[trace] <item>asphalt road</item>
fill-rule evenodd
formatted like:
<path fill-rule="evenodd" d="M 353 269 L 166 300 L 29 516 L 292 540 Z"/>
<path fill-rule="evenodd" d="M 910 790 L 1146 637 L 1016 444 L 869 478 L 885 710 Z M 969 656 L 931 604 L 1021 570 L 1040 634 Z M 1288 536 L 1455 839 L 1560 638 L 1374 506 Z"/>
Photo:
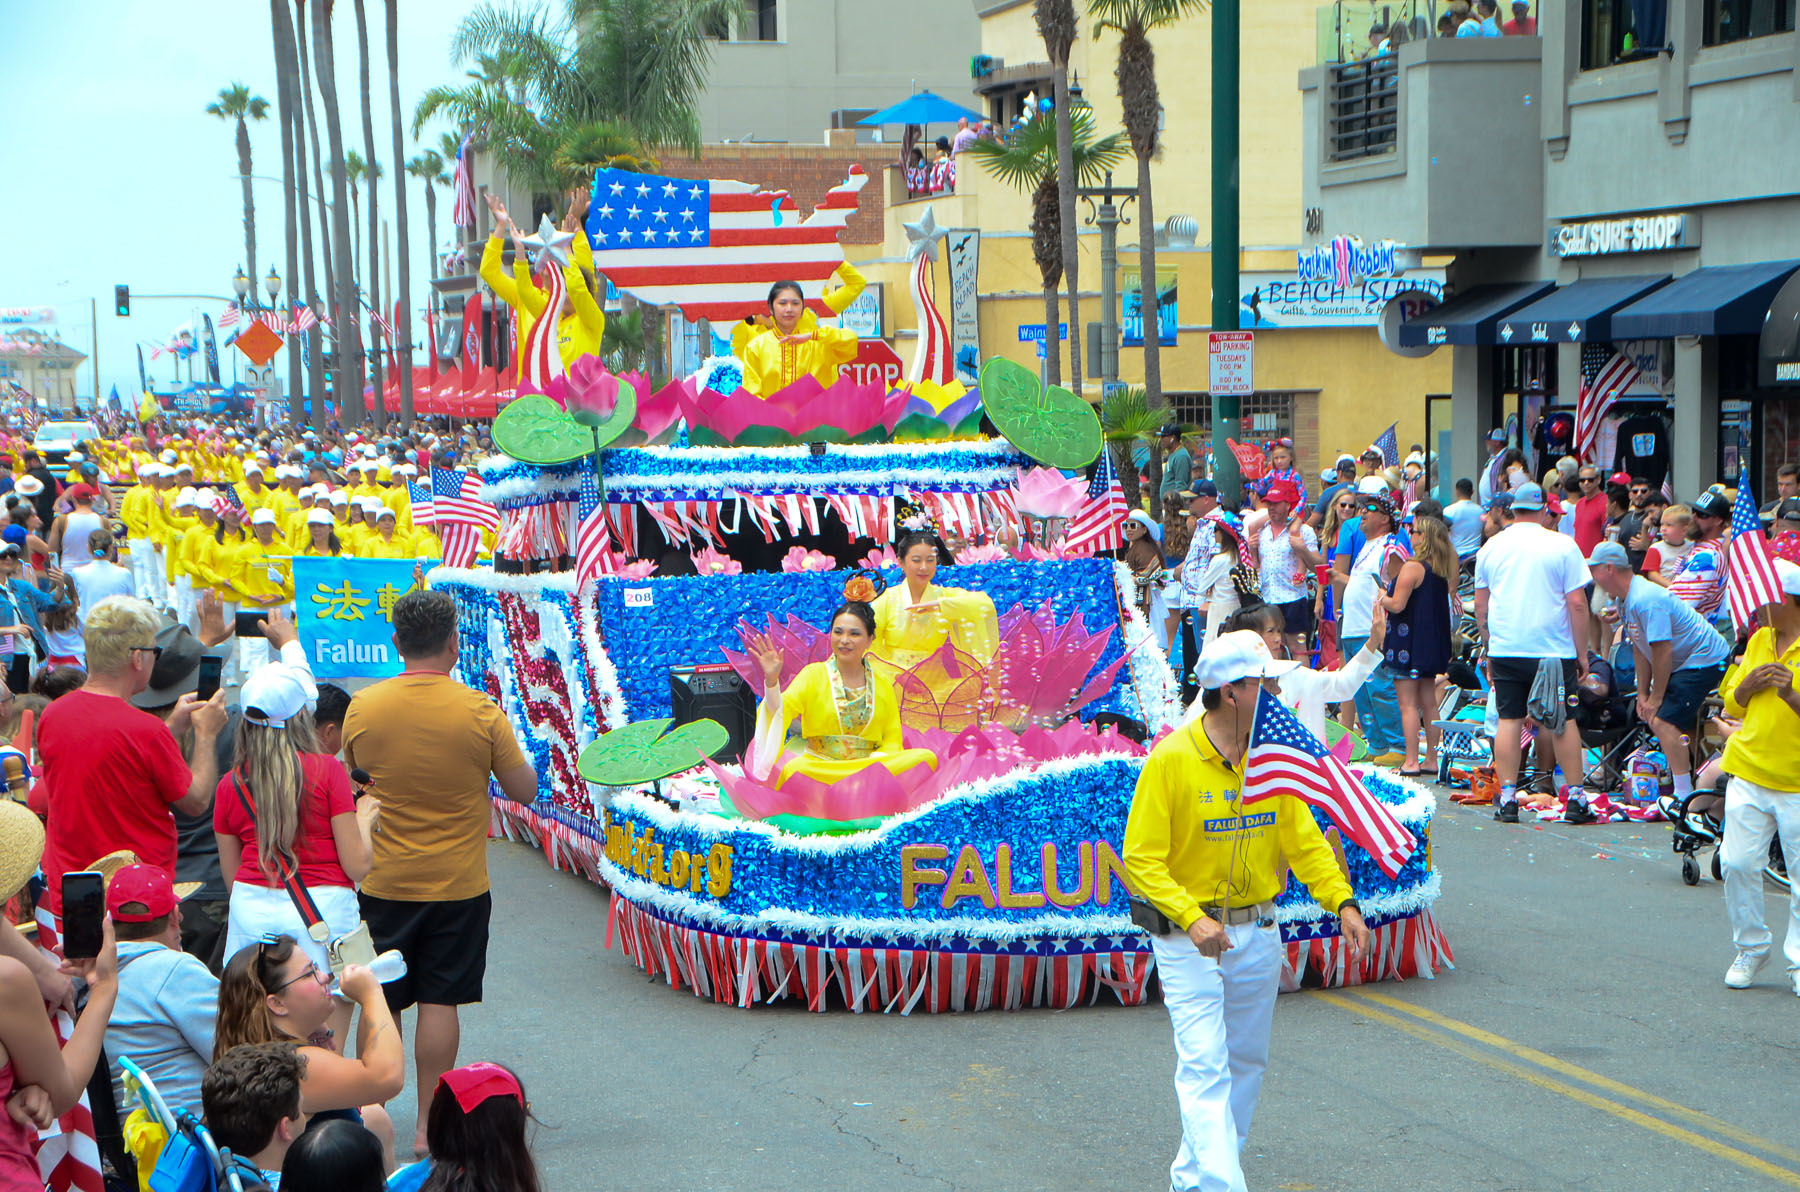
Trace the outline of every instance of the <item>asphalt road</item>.
<path fill-rule="evenodd" d="M 1482 813 L 1445 804 L 1436 821 L 1435 854 L 1446 875 L 1439 910 L 1458 968 L 1436 980 L 1281 997 L 1270 1065 L 1245 1164 L 1253 1189 L 1675 1190 L 1800 1188 L 1800 1134 L 1793 1129 L 1800 1004 L 1773 963 L 1758 988 L 1737 993 L 1721 984 L 1732 951 L 1718 884 L 1684 887 L 1663 826 L 1500 826 Z M 465 1011 L 462 1057 L 498 1059 L 520 1070 L 540 1126 L 534 1143 L 551 1192 L 597 1189 L 1161 1189 L 1178 1139 L 1168 1021 L 1160 1005 L 937 1016 L 812 1014 L 789 1005 L 727 1009 L 646 978 L 604 943 L 607 895 L 518 845 L 491 844 L 496 905 L 486 1004 Z M 412 1089 L 393 1109 L 403 1137 L 412 1120 Z M 1770 922 L 1785 922 L 1783 898 L 1770 889 Z"/>

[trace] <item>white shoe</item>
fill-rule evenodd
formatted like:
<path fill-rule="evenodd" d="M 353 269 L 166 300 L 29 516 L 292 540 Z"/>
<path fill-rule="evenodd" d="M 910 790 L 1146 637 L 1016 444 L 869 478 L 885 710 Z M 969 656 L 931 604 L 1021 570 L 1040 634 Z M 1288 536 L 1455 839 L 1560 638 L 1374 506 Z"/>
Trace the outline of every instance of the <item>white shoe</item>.
<path fill-rule="evenodd" d="M 1789 974 L 1792 987 L 1796 995 L 1800 997 L 1800 971 L 1790 970 Z"/>
<path fill-rule="evenodd" d="M 1730 988 L 1741 989 L 1750 987 L 1758 974 L 1768 961 L 1769 952 L 1757 954 L 1739 950 L 1725 977 L 1725 984 Z"/>

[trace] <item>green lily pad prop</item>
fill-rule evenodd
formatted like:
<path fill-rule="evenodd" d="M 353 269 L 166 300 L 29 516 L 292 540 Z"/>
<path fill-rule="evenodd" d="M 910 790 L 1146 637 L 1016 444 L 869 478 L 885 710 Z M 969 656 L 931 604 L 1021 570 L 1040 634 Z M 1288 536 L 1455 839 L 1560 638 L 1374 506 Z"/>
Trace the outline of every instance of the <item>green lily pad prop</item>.
<path fill-rule="evenodd" d="M 1067 470 L 1083 469 L 1098 457 L 1104 443 L 1099 419 L 1092 405 L 1059 386 L 1043 387 L 1035 373 L 1008 359 L 995 356 L 981 368 L 979 386 L 984 411 L 999 432 L 1019 450 L 1044 465 Z"/>
<path fill-rule="evenodd" d="M 636 388 L 622 382 L 617 385 L 617 394 L 614 408 L 605 418 L 601 418 L 593 410 L 575 410 L 571 416 L 576 423 L 588 429 L 594 437 L 591 446 L 596 449 L 610 445 L 631 429 L 636 417 L 638 406 L 638 397 Z"/>
<path fill-rule="evenodd" d="M 580 425 L 549 397 L 533 394 L 515 399 L 500 411 L 493 424 L 492 433 L 494 444 L 506 454 L 524 462 L 541 465 L 552 465 L 570 462 L 591 454 L 595 446 L 592 431 Z"/>
<path fill-rule="evenodd" d="M 1362 737 L 1333 720 L 1327 719 L 1326 723 L 1327 737 L 1327 747 L 1335 747 L 1344 736 L 1349 735 L 1353 741 L 1353 747 L 1347 760 L 1353 762 L 1365 760 L 1369 755 L 1366 745 Z"/>
<path fill-rule="evenodd" d="M 633 722 L 601 736 L 582 751 L 578 761 L 578 770 L 586 780 L 606 786 L 626 786 L 657 780 L 691 769 L 729 744 L 729 732 L 718 722 L 708 719 L 692 722 L 664 735 L 672 719 Z"/>

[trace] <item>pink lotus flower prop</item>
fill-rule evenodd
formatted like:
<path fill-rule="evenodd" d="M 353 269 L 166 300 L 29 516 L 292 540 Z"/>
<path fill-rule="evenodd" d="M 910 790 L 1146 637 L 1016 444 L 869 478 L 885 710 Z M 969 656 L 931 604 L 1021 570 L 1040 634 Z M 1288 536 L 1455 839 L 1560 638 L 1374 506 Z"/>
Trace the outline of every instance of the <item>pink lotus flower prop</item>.
<path fill-rule="evenodd" d="M 642 432 L 647 441 L 655 441 L 680 419 L 682 412 L 680 401 L 683 396 L 692 397 L 696 390 L 690 380 L 676 380 L 667 384 L 653 395 L 646 397 L 641 389 L 639 393 L 639 402 L 635 428 Z"/>
<path fill-rule="evenodd" d="M 784 659 L 780 685 L 784 688 L 793 681 L 805 666 L 815 662 L 822 662 L 831 656 L 831 647 L 828 635 L 790 613 L 784 623 L 777 621 L 773 614 L 768 614 L 765 634 Z M 745 653 L 724 649 L 722 654 L 760 699 L 764 693 L 765 684 L 760 666 Z M 747 644 L 750 636 L 757 631 L 746 621 L 740 620 L 737 627 L 740 638 Z"/>
<path fill-rule="evenodd" d="M 759 398 L 741 387 L 726 395 L 703 389 L 695 393 L 678 389 L 674 396 L 691 428 L 709 432 L 729 443 L 736 443 L 749 432 L 758 432 L 755 441 L 770 442 L 782 437 L 794 442 L 814 437 L 821 428 L 830 428 L 852 439 L 868 434 L 877 427 L 890 434 L 905 408 L 906 394 L 897 390 L 890 393 L 878 385 L 859 384 L 842 376 L 828 388 L 807 375 L 767 398 Z"/>
<path fill-rule="evenodd" d="M 1020 513 L 1039 518 L 1067 518 L 1073 515 L 1085 501 L 1087 485 L 1078 478 L 1064 477 L 1059 470 L 1040 466 L 1025 472 L 1017 485 L 1016 506 Z"/>
<path fill-rule="evenodd" d="M 657 566 L 656 561 L 644 559 L 628 561 L 625 555 L 615 553 L 614 558 L 617 565 L 618 577 L 625 580 L 637 580 L 650 577 L 656 572 Z"/>
<path fill-rule="evenodd" d="M 871 550 L 858 561 L 858 567 L 871 570 L 880 570 L 884 568 L 898 568 L 899 562 L 891 545 L 884 545 L 877 550 Z"/>
<path fill-rule="evenodd" d="M 968 546 L 956 552 L 958 564 L 984 563 L 1005 561 L 1011 557 L 1004 548 L 993 542 L 974 546 Z"/>
<path fill-rule="evenodd" d="M 1123 655 L 1082 685 L 1103 654 L 1112 632 L 1110 627 L 1095 635 L 1088 632 L 1078 611 L 1070 621 L 1057 625 L 1048 600 L 1028 613 L 1018 604 L 999 618 L 1000 640 L 990 671 L 998 721 L 1013 727 L 1060 724 L 1109 690 L 1127 657 Z"/>
<path fill-rule="evenodd" d="M 738 575 L 743 573 L 742 564 L 712 547 L 708 546 L 693 554 L 692 558 L 699 575 Z"/>
<path fill-rule="evenodd" d="M 1143 748 L 1109 731 L 1099 734 L 1075 721 L 1052 730 L 1035 726 L 1019 735 L 993 725 L 973 727 L 955 735 L 939 730 L 908 737 L 906 744 L 930 749 L 939 759 L 935 770 L 919 766 L 897 777 L 878 762 L 832 784 L 796 772 L 777 787 L 770 780 L 780 760 L 759 758 L 754 747 L 746 753 L 741 774 L 708 760 L 706 764 L 740 813 L 754 820 L 789 814 L 839 822 L 900 814 L 936 801 L 963 785 L 993 778 L 1055 758 L 1112 754 L 1141 757 Z"/>
<path fill-rule="evenodd" d="M 833 558 L 818 551 L 809 549 L 796 545 L 789 550 L 782 560 L 781 566 L 784 573 L 824 572 L 835 569 L 836 564 Z"/>

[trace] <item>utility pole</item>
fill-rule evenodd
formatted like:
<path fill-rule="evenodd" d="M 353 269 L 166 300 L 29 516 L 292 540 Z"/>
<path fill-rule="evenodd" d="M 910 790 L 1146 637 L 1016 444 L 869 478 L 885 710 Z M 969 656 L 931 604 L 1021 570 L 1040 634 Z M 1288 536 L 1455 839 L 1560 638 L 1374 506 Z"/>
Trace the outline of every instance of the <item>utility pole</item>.
<path fill-rule="evenodd" d="M 91 358 L 93 374 L 94 404 L 94 411 L 98 415 L 100 398 L 99 389 L 100 383 L 100 371 L 97 328 L 97 299 L 90 297 L 90 311 L 92 338 L 91 342 L 92 350 Z"/>
<path fill-rule="evenodd" d="M 1115 186 L 1111 171 L 1106 171 L 1102 187 L 1077 189 L 1078 196 L 1089 204 L 1090 212 L 1083 222 L 1099 229 L 1102 313 L 1098 359 L 1103 395 L 1107 385 L 1118 382 L 1118 302 L 1116 289 L 1117 255 L 1116 239 L 1118 226 L 1132 222 L 1121 213 L 1124 206 L 1137 198 L 1136 188 Z"/>
<path fill-rule="evenodd" d="M 1211 184 L 1211 245 L 1212 329 L 1217 332 L 1238 330 L 1240 234 L 1239 219 L 1239 0 L 1213 0 L 1211 116 L 1212 157 Z M 1214 481 L 1224 502 L 1241 500 L 1242 474 L 1227 439 L 1238 438 L 1242 404 L 1238 397 L 1211 394 L 1211 433 Z"/>

